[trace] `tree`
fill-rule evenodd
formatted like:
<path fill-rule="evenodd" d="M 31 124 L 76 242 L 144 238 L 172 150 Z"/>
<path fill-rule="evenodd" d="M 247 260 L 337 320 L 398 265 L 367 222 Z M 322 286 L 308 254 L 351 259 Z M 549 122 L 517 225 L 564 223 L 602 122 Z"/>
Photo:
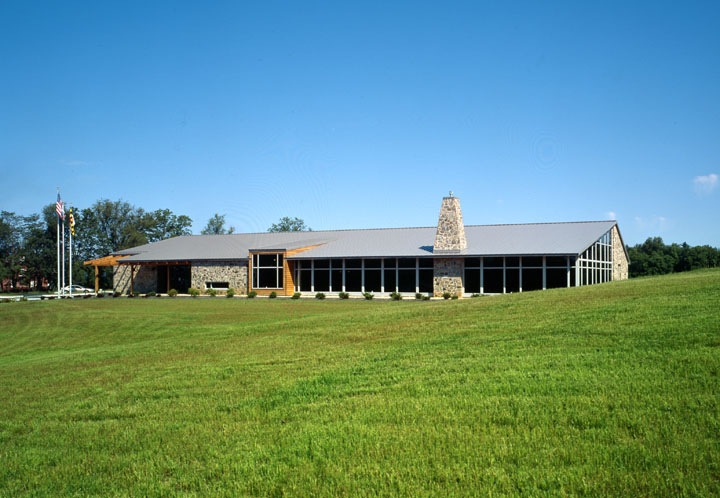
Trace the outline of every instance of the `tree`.
<path fill-rule="evenodd" d="M 273 223 L 267 232 L 280 232 L 303 231 L 312 231 L 311 228 L 306 226 L 305 222 L 301 219 L 296 217 L 292 218 L 288 217 L 282 217 L 278 223 Z"/>
<path fill-rule="evenodd" d="M 208 235 L 226 234 L 230 234 L 234 233 L 235 229 L 232 225 L 227 229 L 224 227 L 225 223 L 225 215 L 216 214 L 209 219 L 206 226 L 201 232 L 201 234 Z"/>
<path fill-rule="evenodd" d="M 14 288 L 17 283 L 22 266 L 22 255 L 21 251 L 22 233 L 22 226 L 23 218 L 12 212 L 2 211 L 0 214 L 0 280 L 10 279 Z"/>

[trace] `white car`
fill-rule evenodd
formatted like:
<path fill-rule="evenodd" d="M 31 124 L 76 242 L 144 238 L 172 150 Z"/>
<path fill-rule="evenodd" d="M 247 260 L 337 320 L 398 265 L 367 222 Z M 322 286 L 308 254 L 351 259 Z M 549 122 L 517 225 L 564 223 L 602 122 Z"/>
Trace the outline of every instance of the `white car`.
<path fill-rule="evenodd" d="M 73 285 L 71 286 L 67 286 L 63 288 L 62 287 L 62 292 L 66 294 L 68 294 L 72 291 L 73 294 L 92 293 L 94 293 L 94 289 L 91 289 L 87 288 L 77 285 Z"/>

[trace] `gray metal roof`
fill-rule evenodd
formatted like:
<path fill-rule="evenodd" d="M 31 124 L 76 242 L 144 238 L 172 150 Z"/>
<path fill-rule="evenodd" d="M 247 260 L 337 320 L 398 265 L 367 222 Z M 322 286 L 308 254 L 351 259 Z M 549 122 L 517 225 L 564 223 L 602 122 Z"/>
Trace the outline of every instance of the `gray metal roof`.
<path fill-rule="evenodd" d="M 317 247 L 299 253 L 287 259 L 370 257 L 412 257 L 433 256 L 432 248 L 435 237 L 436 227 L 402 228 L 242 234 L 222 235 L 199 235 L 183 236 L 120 251 L 113 254 L 131 256 L 123 258 L 121 262 L 184 261 L 212 260 L 219 261 L 247 259 L 251 250 L 289 250 L 321 244 Z M 465 225 L 468 248 L 458 254 L 479 256 L 504 255 L 578 255 L 615 225 L 616 221 L 596 221 L 589 222 L 547 223 L 507 225 Z"/>

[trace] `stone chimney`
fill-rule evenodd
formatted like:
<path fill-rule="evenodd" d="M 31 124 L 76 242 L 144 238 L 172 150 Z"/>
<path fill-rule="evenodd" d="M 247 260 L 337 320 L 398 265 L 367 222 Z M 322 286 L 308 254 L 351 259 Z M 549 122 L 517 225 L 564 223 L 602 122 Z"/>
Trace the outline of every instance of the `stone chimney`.
<path fill-rule="evenodd" d="M 433 248 L 433 253 L 438 254 L 449 254 L 458 253 L 467 248 L 467 244 L 462 216 L 459 199 L 453 196 L 452 190 L 449 196 L 443 198 L 437 227 L 436 236 Z"/>

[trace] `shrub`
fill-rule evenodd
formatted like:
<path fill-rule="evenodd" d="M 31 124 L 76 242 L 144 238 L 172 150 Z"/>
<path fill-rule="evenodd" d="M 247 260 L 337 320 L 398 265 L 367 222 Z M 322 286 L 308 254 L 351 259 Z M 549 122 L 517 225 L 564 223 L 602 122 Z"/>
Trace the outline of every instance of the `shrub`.
<path fill-rule="evenodd" d="M 268 297 L 271 299 L 275 299 L 277 297 L 277 293 L 274 291 L 272 291 L 269 295 Z"/>
<path fill-rule="evenodd" d="M 257 292 L 253 290 L 252 290 L 248 292 L 247 297 L 247 298 L 251 299 L 256 297 L 257 296 Z"/>
<path fill-rule="evenodd" d="M 233 288 L 228 288 L 226 292 L 226 296 L 227 298 L 231 298 L 234 297 L 235 292 Z"/>
<path fill-rule="evenodd" d="M 296 300 L 300 298 L 301 297 L 301 293 L 300 292 L 296 292 L 292 295 L 291 299 L 295 299 Z"/>
<path fill-rule="evenodd" d="M 324 293 L 320 292 L 318 292 L 315 296 L 316 299 L 320 300 L 324 300 L 326 296 L 325 295 Z"/>
<path fill-rule="evenodd" d="M 423 298 L 423 294 L 419 293 L 416 293 L 415 295 L 415 299 L 420 300 L 424 299 Z"/>
<path fill-rule="evenodd" d="M 195 288 L 192 288 L 192 287 L 188 289 L 188 294 L 192 297 L 194 298 L 199 296 L 200 294 L 200 290 Z"/>
<path fill-rule="evenodd" d="M 23 296 L 21 296 L 20 300 L 21 302 L 25 302 L 29 300 L 27 298 L 24 294 Z"/>
<path fill-rule="evenodd" d="M 105 297 L 105 295 L 103 291 L 99 291 L 96 295 L 97 298 L 101 298 Z"/>
<path fill-rule="evenodd" d="M 158 294 L 154 291 L 152 291 L 147 294 L 148 297 L 154 297 Z"/>
<path fill-rule="evenodd" d="M 424 295 L 421 300 L 428 301 L 430 300 L 430 296 L 428 295 Z"/>
<path fill-rule="evenodd" d="M 170 289 L 168 292 L 168 296 L 172 298 L 176 297 L 178 295 L 178 291 L 175 289 Z"/>
<path fill-rule="evenodd" d="M 460 297 L 456 294 L 455 294 L 451 296 L 451 299 L 456 300 Z"/>
<path fill-rule="evenodd" d="M 367 292 L 363 293 L 363 295 L 366 300 L 371 300 L 374 298 L 374 294 L 370 292 Z"/>
<path fill-rule="evenodd" d="M 347 299 L 349 298 L 349 294 L 346 292 L 340 292 L 338 295 L 339 298 L 342 299 Z"/>
<path fill-rule="evenodd" d="M 213 288 L 209 288 L 211 289 L 207 289 L 207 294 L 213 297 L 217 296 L 217 290 Z"/>
<path fill-rule="evenodd" d="M 399 301 L 402 300 L 402 294 L 400 293 L 394 292 L 390 294 L 390 296 L 391 300 L 395 301 Z"/>
<path fill-rule="evenodd" d="M 442 295 L 443 299 L 447 300 L 451 298 L 451 294 L 448 292 L 444 292 Z"/>
<path fill-rule="evenodd" d="M 473 293 L 471 296 L 472 298 L 476 298 L 481 297 L 481 294 L 477 293 Z"/>

